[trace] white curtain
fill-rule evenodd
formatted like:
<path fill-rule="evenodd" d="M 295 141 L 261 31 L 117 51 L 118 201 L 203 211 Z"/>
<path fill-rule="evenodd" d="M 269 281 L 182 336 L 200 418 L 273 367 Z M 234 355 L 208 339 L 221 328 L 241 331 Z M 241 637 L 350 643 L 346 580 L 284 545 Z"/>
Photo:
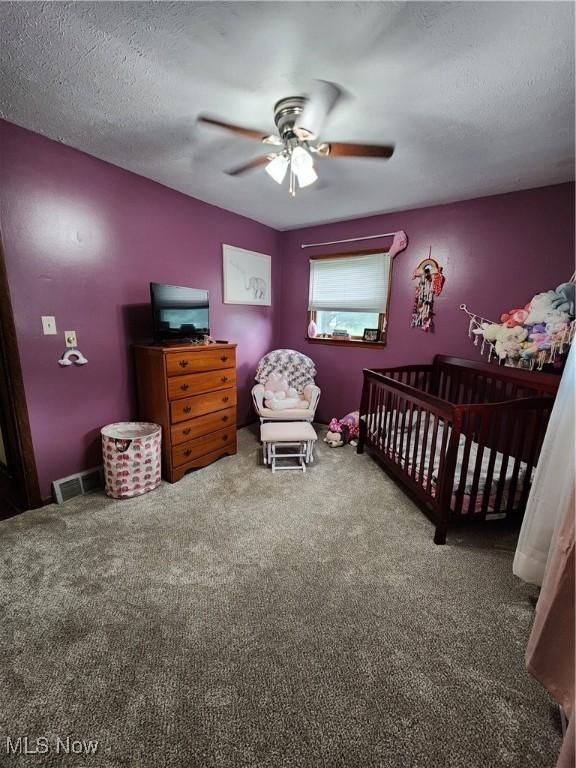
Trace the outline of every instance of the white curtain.
<path fill-rule="evenodd" d="M 576 479 L 575 466 L 575 419 L 576 343 L 570 350 L 548 426 L 527 505 L 513 564 L 513 573 L 527 582 L 541 586 L 549 555 L 557 532 L 569 506 L 573 504 L 573 490 Z"/>

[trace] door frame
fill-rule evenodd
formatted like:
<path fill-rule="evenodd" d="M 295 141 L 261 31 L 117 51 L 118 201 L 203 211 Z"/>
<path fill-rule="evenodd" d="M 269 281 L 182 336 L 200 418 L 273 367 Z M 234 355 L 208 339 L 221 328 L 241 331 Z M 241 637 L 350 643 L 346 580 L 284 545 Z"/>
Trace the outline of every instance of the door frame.
<path fill-rule="evenodd" d="M 0 231 L 0 398 L 1 404 L 0 419 L 8 463 L 8 475 L 2 470 L 4 486 L 8 489 L 8 509 L 12 508 L 13 513 L 40 507 L 43 503 L 40 491 L 19 352 L 1 233 Z M 0 516 L 6 516 L 6 512 L 0 509 Z"/>

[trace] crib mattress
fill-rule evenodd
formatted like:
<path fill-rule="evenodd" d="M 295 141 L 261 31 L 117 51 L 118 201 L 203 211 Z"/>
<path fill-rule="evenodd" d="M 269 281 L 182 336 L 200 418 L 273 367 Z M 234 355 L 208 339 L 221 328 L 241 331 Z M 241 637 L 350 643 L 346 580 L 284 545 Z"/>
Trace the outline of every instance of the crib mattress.
<path fill-rule="evenodd" d="M 439 473 L 441 449 L 444 436 L 444 422 L 431 414 L 423 465 L 422 460 L 424 433 L 423 418 L 418 437 L 414 425 L 411 432 L 407 421 L 402 431 L 400 419 L 395 431 L 395 412 L 392 417 L 388 417 L 390 425 L 389 430 L 388 450 L 384 451 L 382 435 L 378 436 L 376 414 L 360 417 L 366 422 L 371 441 L 411 477 L 414 467 L 414 479 L 421 485 L 427 487 L 430 494 L 435 497 Z M 452 510 L 456 507 L 458 490 L 464 487 L 461 514 L 475 513 L 481 510 L 488 481 L 491 450 L 483 450 L 477 494 L 471 510 L 473 483 L 479 446 L 474 440 L 470 443 L 468 463 L 466 471 L 462 477 L 465 454 L 466 437 L 461 434 L 458 450 L 451 503 Z M 498 486 L 503 470 L 505 474 L 502 497 L 499 508 L 506 508 L 517 461 L 511 456 L 503 468 L 504 454 L 496 452 L 488 496 L 487 519 L 497 519 L 506 517 L 504 512 L 494 512 Z M 519 504 L 527 468 L 525 462 L 520 461 L 514 492 L 513 506 Z M 435 444 L 432 441 L 436 420 L 438 424 Z M 450 437 L 451 427 L 447 427 L 446 446 Z M 428 473 L 432 463 L 432 475 L 429 483 Z M 420 466 L 424 467 L 421 478 L 420 474 Z"/>

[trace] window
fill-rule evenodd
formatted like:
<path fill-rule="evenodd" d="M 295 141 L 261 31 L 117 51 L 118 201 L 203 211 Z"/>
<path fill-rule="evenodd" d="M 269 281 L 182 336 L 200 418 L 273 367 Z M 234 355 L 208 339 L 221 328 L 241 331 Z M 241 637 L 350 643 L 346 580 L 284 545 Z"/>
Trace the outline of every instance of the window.
<path fill-rule="evenodd" d="M 310 262 L 309 310 L 309 320 L 315 320 L 319 336 L 313 341 L 328 341 L 332 343 L 373 343 L 384 344 L 391 266 L 391 260 L 386 251 L 379 250 L 350 254 L 332 255 L 328 257 L 311 257 Z M 379 329 L 378 340 L 369 342 L 363 339 L 365 329 Z M 338 332 L 348 332 L 343 338 Z"/>

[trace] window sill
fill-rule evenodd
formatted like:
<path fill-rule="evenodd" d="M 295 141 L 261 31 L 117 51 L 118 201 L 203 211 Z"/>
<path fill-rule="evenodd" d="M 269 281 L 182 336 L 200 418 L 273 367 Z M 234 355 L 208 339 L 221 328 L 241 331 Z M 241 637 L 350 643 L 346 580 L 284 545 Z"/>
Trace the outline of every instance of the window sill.
<path fill-rule="evenodd" d="M 309 337 L 305 337 L 305 339 L 308 343 L 315 344 L 324 344 L 345 347 L 351 347 L 353 346 L 369 348 L 382 348 L 386 346 L 386 341 L 380 341 L 376 342 L 372 341 L 365 341 L 361 339 L 346 339 Z"/>

